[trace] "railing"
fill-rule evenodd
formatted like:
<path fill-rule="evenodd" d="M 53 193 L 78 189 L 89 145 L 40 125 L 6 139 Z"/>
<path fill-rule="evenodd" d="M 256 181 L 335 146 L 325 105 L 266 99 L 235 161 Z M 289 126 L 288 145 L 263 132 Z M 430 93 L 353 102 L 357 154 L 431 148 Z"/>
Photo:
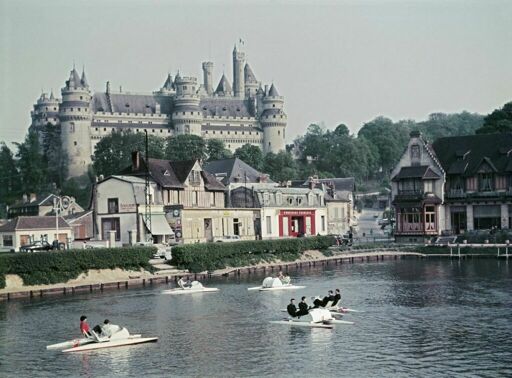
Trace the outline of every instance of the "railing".
<path fill-rule="evenodd" d="M 410 195 L 411 196 L 419 196 L 424 194 L 423 190 L 415 189 L 411 190 L 398 190 L 398 195 L 402 195 L 406 196 Z"/>

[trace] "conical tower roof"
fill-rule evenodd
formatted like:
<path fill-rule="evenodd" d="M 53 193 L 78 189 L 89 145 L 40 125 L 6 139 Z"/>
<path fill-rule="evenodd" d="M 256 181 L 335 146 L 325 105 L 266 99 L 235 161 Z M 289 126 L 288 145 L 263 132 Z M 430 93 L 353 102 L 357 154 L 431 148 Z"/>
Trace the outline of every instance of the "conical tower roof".
<path fill-rule="evenodd" d="M 82 76 L 80 81 L 81 81 L 82 86 L 87 87 L 89 86 L 88 83 L 85 72 L 85 69 L 83 69 Z"/>
<path fill-rule="evenodd" d="M 279 93 L 274 85 L 275 84 L 272 84 L 270 89 L 269 92 L 269 96 L 280 96 Z"/>
<path fill-rule="evenodd" d="M 171 74 L 168 74 L 167 78 L 162 88 L 162 89 L 171 90 L 173 89 L 173 82 Z"/>
<path fill-rule="evenodd" d="M 72 87 L 77 87 L 81 86 L 81 80 L 79 75 L 75 68 L 74 67 L 70 74 L 69 82 L 69 86 Z"/>
<path fill-rule="evenodd" d="M 257 83 L 257 80 L 249 64 L 247 62 L 244 68 L 244 74 L 245 82 L 248 83 Z"/>
<path fill-rule="evenodd" d="M 223 74 L 215 92 L 215 93 L 220 94 L 227 94 L 232 92 L 232 88 L 225 74 Z"/>

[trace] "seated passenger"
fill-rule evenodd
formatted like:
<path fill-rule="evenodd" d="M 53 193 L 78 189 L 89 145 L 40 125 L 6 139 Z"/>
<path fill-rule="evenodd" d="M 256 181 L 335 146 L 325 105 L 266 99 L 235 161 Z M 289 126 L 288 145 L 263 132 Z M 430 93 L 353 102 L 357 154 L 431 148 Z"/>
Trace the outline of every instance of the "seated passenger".
<path fill-rule="evenodd" d="M 318 308 L 322 306 L 322 300 L 318 297 L 312 297 L 313 303 L 313 307 L 311 308 Z"/>
<path fill-rule="evenodd" d="M 285 275 L 280 279 L 283 284 L 283 285 L 287 285 L 290 284 L 291 280 L 291 278 L 287 275 Z"/>
<path fill-rule="evenodd" d="M 297 316 L 297 309 L 294 303 L 294 299 L 293 297 L 290 301 L 290 303 L 287 307 L 287 311 L 290 316 L 295 317 Z"/>
<path fill-rule="evenodd" d="M 104 322 L 103 326 L 101 328 L 101 332 L 102 336 L 111 337 L 113 334 L 121 329 L 121 327 L 117 325 L 111 324 L 108 319 L 105 319 Z"/>
<path fill-rule="evenodd" d="M 277 278 L 278 278 L 282 281 L 284 278 L 283 272 L 281 271 L 280 271 L 277 276 Z"/>
<path fill-rule="evenodd" d="M 334 306 L 339 305 L 341 298 L 340 289 L 336 289 L 335 291 L 334 300 L 332 304 L 332 306 Z"/>
<path fill-rule="evenodd" d="M 186 280 L 182 277 L 179 279 L 177 283 L 179 287 L 183 289 L 188 288 L 190 288 L 192 285 L 192 283 L 188 275 Z"/>
<path fill-rule="evenodd" d="M 328 295 L 323 298 L 321 306 L 323 307 L 327 307 L 326 306 L 329 302 L 334 300 L 334 295 L 332 290 L 329 290 L 328 293 Z"/>
<path fill-rule="evenodd" d="M 300 317 L 301 316 L 307 315 L 309 311 L 309 307 L 306 302 L 306 298 L 304 295 L 301 299 L 301 301 L 299 304 L 299 311 L 295 314 Z"/>

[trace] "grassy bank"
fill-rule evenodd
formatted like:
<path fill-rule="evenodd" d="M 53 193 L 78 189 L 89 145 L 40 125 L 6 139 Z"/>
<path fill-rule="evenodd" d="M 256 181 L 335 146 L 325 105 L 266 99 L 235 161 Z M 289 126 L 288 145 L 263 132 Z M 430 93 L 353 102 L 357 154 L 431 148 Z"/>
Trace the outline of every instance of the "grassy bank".
<path fill-rule="evenodd" d="M 38 285 L 63 283 L 76 278 L 81 274 L 93 269 L 112 269 L 119 268 L 125 270 L 138 270 L 142 268 L 151 271 L 152 267 L 148 262 L 152 255 L 156 252 L 156 248 L 150 247 L 131 247 L 129 248 L 103 248 L 84 250 L 76 250 L 52 252 L 22 253 L 0 255 L 0 288 L 5 288 L 5 274 L 15 274 L 20 276 L 23 280 L 24 285 Z"/>
<path fill-rule="evenodd" d="M 236 267 L 251 265 L 263 262 L 271 262 L 276 260 L 285 261 L 291 261 L 297 259 L 305 250 L 325 250 L 334 244 L 334 238 L 330 236 L 317 236 L 316 237 L 270 240 L 246 241 L 227 243 L 207 243 L 183 245 L 173 247 L 172 253 L 173 257 L 172 263 L 181 269 L 187 269 L 192 272 L 210 271 L 227 267 L 225 266 Z"/>

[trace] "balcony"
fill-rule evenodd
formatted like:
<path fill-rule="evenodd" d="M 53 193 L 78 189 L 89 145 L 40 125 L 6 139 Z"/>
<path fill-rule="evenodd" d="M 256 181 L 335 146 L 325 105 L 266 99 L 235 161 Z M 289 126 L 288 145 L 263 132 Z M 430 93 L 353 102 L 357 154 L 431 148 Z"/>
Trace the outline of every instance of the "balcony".
<path fill-rule="evenodd" d="M 446 193 L 446 198 L 456 199 L 459 198 L 466 198 L 467 196 L 467 194 L 464 189 L 449 189 Z"/>
<path fill-rule="evenodd" d="M 424 198 L 424 194 L 423 190 L 398 190 L 398 194 L 394 197 L 394 202 L 407 201 L 420 201 Z"/>

